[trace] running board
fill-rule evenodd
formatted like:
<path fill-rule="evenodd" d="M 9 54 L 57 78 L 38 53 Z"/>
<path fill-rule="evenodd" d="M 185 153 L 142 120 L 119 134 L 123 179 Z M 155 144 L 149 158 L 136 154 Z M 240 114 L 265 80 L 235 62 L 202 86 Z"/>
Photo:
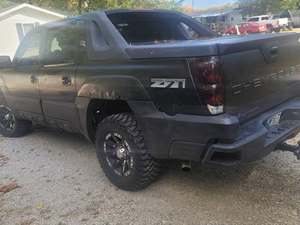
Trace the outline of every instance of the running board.
<path fill-rule="evenodd" d="M 300 144 L 298 141 L 298 145 L 290 145 L 284 142 L 284 143 L 278 145 L 277 148 L 281 150 L 281 151 L 285 151 L 294 153 L 294 155 L 298 158 L 296 159 L 300 160 Z"/>

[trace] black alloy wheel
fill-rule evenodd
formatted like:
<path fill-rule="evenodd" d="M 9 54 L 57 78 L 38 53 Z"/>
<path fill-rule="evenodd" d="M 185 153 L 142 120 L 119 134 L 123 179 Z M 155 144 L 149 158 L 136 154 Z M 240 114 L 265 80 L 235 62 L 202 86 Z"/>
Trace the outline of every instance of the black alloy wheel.
<path fill-rule="evenodd" d="M 145 188 L 151 184 L 160 174 L 160 161 L 152 157 L 146 146 L 142 131 L 138 126 L 137 122 L 133 115 L 128 113 L 121 113 L 109 116 L 99 123 L 96 134 L 96 151 L 101 166 L 105 174 L 112 183 L 121 189 L 129 191 L 137 191 Z"/>
<path fill-rule="evenodd" d="M 31 121 L 17 119 L 14 113 L 9 107 L 2 105 L 0 107 L 0 134 L 4 136 L 5 137 L 19 137 L 23 136 L 31 131 L 32 127 L 32 125 Z"/>

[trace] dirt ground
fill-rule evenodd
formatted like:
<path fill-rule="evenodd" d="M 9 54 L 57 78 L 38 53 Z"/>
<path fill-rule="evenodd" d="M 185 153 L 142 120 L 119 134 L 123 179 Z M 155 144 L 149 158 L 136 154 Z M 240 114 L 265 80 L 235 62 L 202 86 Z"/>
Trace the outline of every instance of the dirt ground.
<path fill-rule="evenodd" d="M 291 31 L 282 31 L 285 32 L 293 32 L 300 33 L 300 28 L 295 28 Z"/>
<path fill-rule="evenodd" d="M 170 163 L 169 167 L 163 176 L 146 190 L 135 193 L 124 192 L 111 185 L 104 175 L 99 166 L 93 146 L 80 136 L 46 130 L 38 130 L 28 136 L 18 139 L 10 139 L 0 138 L 0 186 L 15 182 L 19 187 L 6 193 L 0 193 L 0 225 L 128 225 L 150 225 L 154 224 L 171 225 L 277 225 L 300 225 L 300 162 L 290 153 L 275 152 L 260 162 L 244 167 L 240 171 L 233 169 L 214 169 L 195 167 L 190 173 L 182 172 L 176 163 Z"/>

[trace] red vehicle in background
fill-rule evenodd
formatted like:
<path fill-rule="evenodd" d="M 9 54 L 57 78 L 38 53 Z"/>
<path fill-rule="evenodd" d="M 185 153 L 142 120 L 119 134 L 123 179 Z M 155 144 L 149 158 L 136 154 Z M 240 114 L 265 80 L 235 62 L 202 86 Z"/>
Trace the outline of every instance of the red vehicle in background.
<path fill-rule="evenodd" d="M 241 24 L 233 26 L 232 26 L 226 29 L 224 33 L 230 35 L 242 35 L 254 33 L 268 33 L 272 32 L 272 30 L 268 24 L 261 24 L 254 22 L 248 22 L 246 23 Z"/>
<path fill-rule="evenodd" d="M 272 20 L 271 16 L 265 15 L 260 16 L 250 17 L 247 22 L 238 25 L 232 26 L 228 28 L 225 30 L 225 34 L 234 35 L 239 35 L 255 33 L 270 33 L 274 31 L 280 31 L 280 28 L 277 20 Z"/>

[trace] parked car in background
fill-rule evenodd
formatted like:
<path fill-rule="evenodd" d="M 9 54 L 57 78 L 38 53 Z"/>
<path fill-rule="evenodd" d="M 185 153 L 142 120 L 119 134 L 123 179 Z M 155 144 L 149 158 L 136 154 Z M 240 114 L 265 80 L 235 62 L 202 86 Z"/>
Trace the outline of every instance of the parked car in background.
<path fill-rule="evenodd" d="M 290 19 L 286 17 L 281 17 L 281 15 L 273 15 L 271 18 L 274 23 L 277 23 L 279 27 L 278 27 L 279 29 L 277 31 L 288 29 L 291 30 L 293 27 L 292 23 Z"/>
<path fill-rule="evenodd" d="M 193 18 L 200 22 L 202 24 L 216 33 L 221 34 L 230 26 L 241 23 L 243 20 L 242 13 L 241 15 L 240 10 L 230 10 L 220 13 L 206 14 L 198 15 L 194 15 Z"/>
<path fill-rule="evenodd" d="M 270 20 L 269 15 L 259 15 L 261 16 L 257 16 L 249 17 L 247 21 L 250 22 L 264 22 L 269 20 L 269 18 Z"/>
<path fill-rule="evenodd" d="M 279 21 L 277 20 L 273 20 L 271 16 L 267 15 L 261 15 L 259 16 L 255 16 L 251 17 L 246 21 L 250 22 L 257 23 L 261 25 L 267 26 L 268 32 L 276 31 L 276 32 L 280 31 Z M 265 32 L 264 30 L 263 32 Z"/>
<path fill-rule="evenodd" d="M 278 15 L 271 16 L 267 15 L 259 15 L 261 16 L 256 16 L 250 17 L 247 21 L 247 22 L 236 25 L 231 26 L 226 29 L 224 33 L 229 35 L 240 34 L 263 33 L 280 32 L 282 28 L 283 29 L 289 28 L 293 27 L 288 18 L 282 18 Z"/>
<path fill-rule="evenodd" d="M 300 10 L 287 10 L 283 12 L 280 15 L 281 18 L 288 18 L 292 27 L 300 27 Z"/>
<path fill-rule="evenodd" d="M 227 35 L 241 35 L 257 33 L 269 33 L 271 32 L 267 24 L 262 24 L 254 22 L 245 22 L 247 23 L 238 24 L 240 25 L 231 26 L 225 30 L 224 34 Z"/>

